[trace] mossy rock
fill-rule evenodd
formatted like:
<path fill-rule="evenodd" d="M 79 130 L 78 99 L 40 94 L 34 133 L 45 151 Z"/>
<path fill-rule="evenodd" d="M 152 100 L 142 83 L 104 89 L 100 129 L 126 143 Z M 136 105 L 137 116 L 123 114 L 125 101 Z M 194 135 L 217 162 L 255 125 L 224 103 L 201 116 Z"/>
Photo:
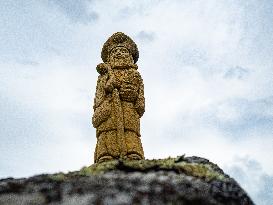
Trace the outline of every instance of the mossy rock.
<path fill-rule="evenodd" d="M 179 157 L 154 160 L 141 160 L 137 161 L 115 160 L 97 164 L 82 168 L 81 170 L 67 173 L 46 174 L 34 176 L 29 178 L 16 179 L 10 178 L 0 180 L 0 204 L 7 205 L 49 204 L 54 205 L 69 205 L 76 204 L 80 205 L 97 204 L 165 204 L 207 204 L 211 205 L 230 204 L 244 204 L 253 205 L 252 201 L 236 181 L 227 175 L 215 164 L 206 159 L 198 157 L 185 157 L 184 155 Z"/>

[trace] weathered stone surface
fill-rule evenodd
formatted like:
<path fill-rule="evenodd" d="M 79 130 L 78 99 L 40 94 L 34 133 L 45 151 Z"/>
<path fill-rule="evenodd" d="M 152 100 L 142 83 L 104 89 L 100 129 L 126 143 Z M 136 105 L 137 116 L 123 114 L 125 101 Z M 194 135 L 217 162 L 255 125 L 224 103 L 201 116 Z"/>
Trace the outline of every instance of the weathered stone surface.
<path fill-rule="evenodd" d="M 137 46 L 130 37 L 121 32 L 116 32 L 104 43 L 101 54 L 103 62 L 98 65 L 97 68 L 99 75 L 97 82 L 94 104 L 94 113 L 92 119 L 93 126 L 96 128 L 97 143 L 94 156 L 94 162 L 102 162 L 114 159 L 144 159 L 144 154 L 140 138 L 140 119 L 145 110 L 144 87 L 142 78 L 140 74 L 137 70 L 138 67 L 136 63 L 139 55 Z"/>
<path fill-rule="evenodd" d="M 0 204 L 8 205 L 47 204 L 57 205 L 62 204 L 70 205 L 75 204 L 79 205 L 96 204 L 200 204 L 234 204 L 251 205 L 253 203 L 242 188 L 237 184 L 235 180 L 226 175 L 218 166 L 205 159 L 197 157 L 182 157 L 171 158 L 160 160 L 136 160 L 126 161 L 117 160 L 96 164 L 84 168 L 79 171 L 66 174 L 60 173 L 52 175 L 42 175 L 36 176 L 26 179 L 14 179 L 10 178 L 0 180 Z"/>

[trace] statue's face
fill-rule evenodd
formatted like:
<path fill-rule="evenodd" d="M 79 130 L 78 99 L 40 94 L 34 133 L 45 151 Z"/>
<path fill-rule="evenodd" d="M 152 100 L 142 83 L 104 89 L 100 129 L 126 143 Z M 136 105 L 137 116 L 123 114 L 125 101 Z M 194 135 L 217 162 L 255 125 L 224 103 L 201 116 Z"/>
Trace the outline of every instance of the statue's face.
<path fill-rule="evenodd" d="M 130 54 L 127 48 L 123 47 L 117 47 L 112 50 L 110 55 L 112 56 L 110 57 L 117 59 L 126 58 L 130 57 Z"/>
<path fill-rule="evenodd" d="M 127 48 L 123 47 L 117 47 L 113 49 L 110 54 L 110 58 L 109 60 L 112 67 L 122 67 L 133 64 L 133 60 L 132 56 L 128 50 Z"/>

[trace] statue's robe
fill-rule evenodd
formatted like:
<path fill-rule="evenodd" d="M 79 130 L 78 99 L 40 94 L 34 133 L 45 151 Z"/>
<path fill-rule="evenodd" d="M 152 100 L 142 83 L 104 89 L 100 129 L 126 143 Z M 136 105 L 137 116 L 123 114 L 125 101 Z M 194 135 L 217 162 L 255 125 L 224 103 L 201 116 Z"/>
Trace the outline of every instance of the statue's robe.
<path fill-rule="evenodd" d="M 140 137 L 140 119 L 145 110 L 144 87 L 142 78 L 138 71 L 133 66 L 126 69 L 113 69 L 113 73 L 119 86 L 117 89 L 121 113 L 117 114 L 117 106 L 115 101 L 113 91 L 109 93 L 106 89 L 106 84 L 110 78 L 109 73 L 102 74 L 98 78 L 94 103 L 94 114 L 92 120 L 93 125 L 96 129 L 97 143 L 94 159 L 96 163 L 102 156 L 111 156 L 114 158 L 120 158 L 122 152 L 126 155 L 132 154 L 136 154 L 143 158 L 144 158 L 143 148 L 142 147 Z M 121 117 L 121 121 L 124 132 L 123 137 L 124 141 L 122 142 L 118 133 L 118 117 Z M 121 146 L 123 142 L 125 146 Z"/>

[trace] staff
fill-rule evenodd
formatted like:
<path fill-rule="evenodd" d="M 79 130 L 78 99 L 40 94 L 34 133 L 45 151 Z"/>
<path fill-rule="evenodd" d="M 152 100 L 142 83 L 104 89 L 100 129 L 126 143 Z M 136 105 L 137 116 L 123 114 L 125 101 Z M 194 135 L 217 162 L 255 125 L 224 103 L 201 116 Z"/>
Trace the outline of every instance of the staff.
<path fill-rule="evenodd" d="M 117 136 L 119 148 L 121 156 L 119 157 L 123 158 L 126 154 L 126 145 L 124 131 L 124 123 L 123 112 L 120 98 L 118 88 L 114 87 L 113 87 L 112 96 L 114 112 L 115 114 L 116 120 Z M 114 86 L 113 83 L 114 80 L 115 82 L 115 76 L 112 69 L 110 65 L 107 66 L 107 67 L 109 78 L 108 82 L 106 83 L 106 87 L 108 83 L 113 84 L 109 86 Z"/>

